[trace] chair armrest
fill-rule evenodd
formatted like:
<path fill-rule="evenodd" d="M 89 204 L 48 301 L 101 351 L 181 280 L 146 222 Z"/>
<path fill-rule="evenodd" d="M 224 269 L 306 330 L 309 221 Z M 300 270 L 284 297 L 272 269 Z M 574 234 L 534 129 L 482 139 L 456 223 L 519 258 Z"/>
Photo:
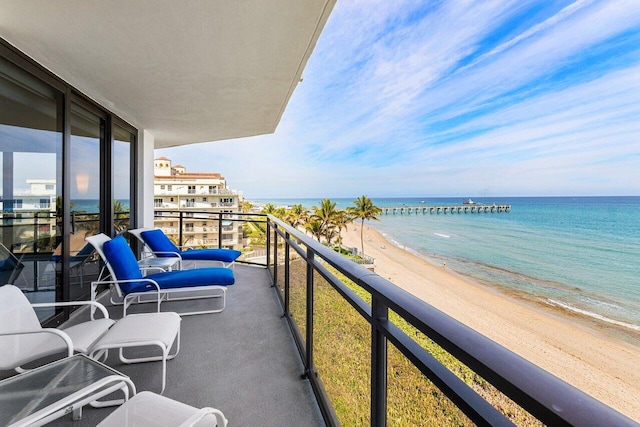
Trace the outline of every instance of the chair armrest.
<path fill-rule="evenodd" d="M 61 302 L 39 303 L 32 303 L 31 306 L 35 308 L 40 307 L 48 307 L 69 306 L 73 306 L 88 305 L 93 306 L 99 309 L 103 314 L 106 319 L 108 319 L 109 315 L 107 310 L 105 306 L 100 303 L 96 301 L 73 301 L 71 302 Z"/>
<path fill-rule="evenodd" d="M 176 257 L 181 259 L 181 255 L 177 252 L 169 251 L 160 251 L 156 252 L 152 251 L 151 253 L 157 256 L 158 254 L 163 255 L 168 255 L 172 257 Z"/>
<path fill-rule="evenodd" d="M 91 286 L 98 285 L 112 285 L 110 284 L 118 285 L 122 283 L 131 283 L 146 282 L 150 283 L 156 287 L 158 292 L 159 290 L 160 292 L 160 287 L 157 282 L 151 279 L 146 278 L 142 277 L 144 278 L 136 279 L 121 280 L 103 281 L 95 281 L 91 282 Z"/>
<path fill-rule="evenodd" d="M 216 419 L 216 427 L 226 427 L 228 422 L 221 411 L 217 409 L 208 407 L 205 407 L 200 409 L 186 420 L 182 423 L 181 423 L 179 427 L 190 427 L 195 425 L 199 421 L 203 418 L 208 415 L 214 415 Z"/>
<path fill-rule="evenodd" d="M 73 355 L 74 347 L 73 343 L 71 339 L 68 334 L 61 330 L 53 328 L 43 328 L 38 330 L 30 331 L 8 332 L 4 333 L 0 333 L 0 336 L 17 336 L 22 335 L 44 333 L 48 333 L 59 336 L 65 343 L 67 347 L 68 358 Z"/>

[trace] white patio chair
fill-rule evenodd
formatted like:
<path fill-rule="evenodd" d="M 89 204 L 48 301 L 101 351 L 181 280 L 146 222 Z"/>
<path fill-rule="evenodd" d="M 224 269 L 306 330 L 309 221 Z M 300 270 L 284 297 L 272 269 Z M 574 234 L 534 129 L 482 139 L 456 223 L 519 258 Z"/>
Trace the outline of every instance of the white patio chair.
<path fill-rule="evenodd" d="M 222 267 L 233 268 L 236 259 L 241 256 L 241 252 L 234 249 L 218 248 L 196 249 L 191 249 L 183 250 L 174 244 L 164 233 L 161 229 L 140 228 L 127 230 L 132 235 L 138 239 L 152 256 L 158 258 L 172 258 L 179 257 L 181 269 L 186 261 L 192 261 L 194 266 L 197 267 L 197 261 L 203 261 L 216 262 L 220 263 Z"/>
<path fill-rule="evenodd" d="M 165 301 L 173 301 L 215 298 L 222 298 L 222 307 L 206 310 L 179 313 L 181 316 L 199 314 L 223 312 L 226 302 L 226 288 L 236 283 L 232 269 L 218 267 L 198 268 L 189 270 L 169 271 L 143 275 L 136 257 L 123 236 L 117 236 L 112 239 L 102 233 L 86 238 L 94 247 L 103 260 L 110 276 L 110 280 L 101 280 L 92 282 L 91 295 L 94 301 L 97 296 L 97 287 L 101 285 L 110 285 L 121 300 L 123 305 L 123 315 L 126 316 L 127 308 L 134 303 L 155 303 L 159 313 L 161 303 Z"/>
<path fill-rule="evenodd" d="M 86 354 L 97 360 L 106 359 L 109 349 L 118 349 L 120 362 L 127 364 L 154 361 L 162 361 L 162 393 L 166 385 L 166 363 L 177 355 L 180 349 L 180 329 L 181 317 L 172 312 L 139 314 L 130 316 L 116 321 L 110 319 L 106 308 L 98 302 L 90 301 L 46 303 L 31 304 L 21 290 L 13 285 L 8 284 L 0 287 L 0 369 L 24 372 L 24 365 L 45 357 L 63 353 L 70 357 L 74 352 Z M 64 329 L 42 328 L 33 307 L 90 305 L 101 311 L 104 318 L 84 322 Z M 127 348 L 153 346 L 160 348 L 161 355 L 135 358 L 126 357 L 123 349 Z M 175 353 L 169 354 L 175 342 Z"/>
<path fill-rule="evenodd" d="M 209 426 L 226 427 L 228 421 L 220 410 L 208 407 L 199 409 L 151 392 L 140 392 L 130 399 L 99 423 L 97 427 L 119 427 L 123 426 L 132 427 L 169 426 L 189 427 L 194 426 L 202 427 Z"/>

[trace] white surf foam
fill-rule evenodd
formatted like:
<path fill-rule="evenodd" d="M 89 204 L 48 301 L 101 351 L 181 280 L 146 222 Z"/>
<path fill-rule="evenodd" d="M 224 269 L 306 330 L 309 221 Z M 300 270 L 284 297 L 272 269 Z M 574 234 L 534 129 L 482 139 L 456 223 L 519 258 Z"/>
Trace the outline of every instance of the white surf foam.
<path fill-rule="evenodd" d="M 640 326 L 612 319 L 602 315 L 575 307 L 552 299 L 548 299 L 547 302 L 548 304 L 561 307 L 574 312 L 581 314 L 612 324 L 633 330 L 640 331 Z"/>

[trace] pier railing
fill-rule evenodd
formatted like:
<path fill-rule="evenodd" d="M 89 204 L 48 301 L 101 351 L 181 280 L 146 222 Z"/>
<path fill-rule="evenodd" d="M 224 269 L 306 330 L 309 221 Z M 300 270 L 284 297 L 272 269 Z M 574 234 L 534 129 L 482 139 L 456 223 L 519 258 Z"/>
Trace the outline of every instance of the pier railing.
<path fill-rule="evenodd" d="M 494 426 L 520 424 L 572 425 L 589 426 L 638 426 L 632 420 L 466 326 L 365 268 L 352 262 L 270 215 L 267 221 L 267 265 L 305 368 L 304 377 L 310 380 L 327 425 L 362 425 L 383 426 L 397 422 L 409 425 L 473 424 Z M 497 409 L 492 397 L 485 392 L 491 388 L 523 409 L 525 421 Z"/>
<path fill-rule="evenodd" d="M 503 213 L 511 211 L 511 205 L 507 204 L 465 204 L 463 205 L 437 205 L 427 206 L 423 205 L 411 206 L 387 206 L 381 207 L 382 213 L 386 215 L 393 214 L 405 214 L 409 215 L 414 214 L 445 214 L 482 213 Z"/>

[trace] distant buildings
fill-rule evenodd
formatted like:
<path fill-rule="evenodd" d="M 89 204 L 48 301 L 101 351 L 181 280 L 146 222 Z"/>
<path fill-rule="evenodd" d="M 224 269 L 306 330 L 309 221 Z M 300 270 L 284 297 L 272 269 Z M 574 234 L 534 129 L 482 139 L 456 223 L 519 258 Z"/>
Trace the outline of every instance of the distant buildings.
<path fill-rule="evenodd" d="M 177 213 L 183 212 L 183 245 L 193 247 L 217 247 L 221 236 L 221 247 L 242 249 L 242 223 L 232 221 L 231 213 L 239 211 L 239 203 L 242 195 L 234 190 L 228 190 L 225 178 L 218 173 L 188 173 L 183 165 L 172 166 L 171 160 L 165 157 L 159 157 L 154 160 L 154 192 L 155 226 L 160 228 L 177 242 L 179 237 L 180 223 Z M 223 220 L 219 222 L 220 213 L 230 213 L 222 216 Z"/>

